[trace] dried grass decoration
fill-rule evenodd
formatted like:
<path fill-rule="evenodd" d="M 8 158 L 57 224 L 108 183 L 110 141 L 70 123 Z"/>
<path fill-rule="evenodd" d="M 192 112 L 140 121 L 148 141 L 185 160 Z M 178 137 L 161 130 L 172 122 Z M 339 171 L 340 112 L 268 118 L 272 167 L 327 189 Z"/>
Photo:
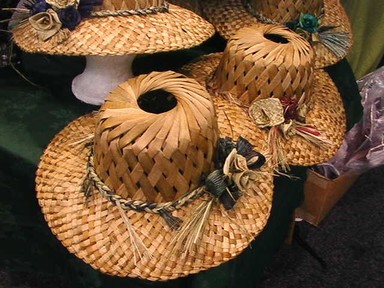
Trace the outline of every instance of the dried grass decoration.
<path fill-rule="evenodd" d="M 342 143 L 346 127 L 346 119 L 342 100 L 336 87 L 327 73 L 320 69 L 313 69 L 314 59 L 313 50 L 309 43 L 304 38 L 285 27 L 279 25 L 255 24 L 254 26 L 242 28 L 229 40 L 223 53 L 217 53 L 206 55 L 194 62 L 183 67 L 184 72 L 206 86 L 213 98 L 225 98 L 235 106 L 241 107 L 254 122 L 253 133 L 268 133 L 269 142 L 268 149 L 272 164 L 285 171 L 289 170 L 289 165 L 309 166 L 327 161 L 333 156 Z"/>
<path fill-rule="evenodd" d="M 350 22 L 346 13 L 339 0 L 314 0 L 309 1 L 297 0 L 215 0 L 211 1 L 202 1 L 201 6 L 206 19 L 213 24 L 220 35 L 227 39 L 231 38 L 240 28 L 252 26 L 257 23 L 284 25 L 303 36 L 310 42 L 314 49 L 315 53 L 315 68 L 321 68 L 334 64 L 346 56 L 352 45 L 352 32 Z"/>
<path fill-rule="evenodd" d="M 225 103 L 214 106 L 207 91 L 197 81 L 169 71 L 153 73 L 132 78 L 115 89 L 98 112 L 78 118 L 57 134 L 45 150 L 38 167 L 36 181 L 37 198 L 51 230 L 68 250 L 96 269 L 111 275 L 135 277 L 152 280 L 167 280 L 184 276 L 214 267 L 235 257 L 262 231 L 268 219 L 272 202 L 273 180 L 272 169 L 252 144 L 260 141 L 254 133 L 240 122 L 230 122 L 223 116 L 216 117 L 215 110 L 232 109 Z"/>
<path fill-rule="evenodd" d="M 189 48 L 198 45 L 213 35 L 214 29 L 212 25 L 198 15 L 187 9 L 170 4 L 162 0 L 27 0 L 25 9 L 17 9 L 14 13 L 25 13 L 25 20 L 15 27 L 12 31 L 14 41 L 19 47 L 27 52 L 66 55 L 91 55 L 104 56 L 153 53 L 165 51 L 170 51 Z"/>

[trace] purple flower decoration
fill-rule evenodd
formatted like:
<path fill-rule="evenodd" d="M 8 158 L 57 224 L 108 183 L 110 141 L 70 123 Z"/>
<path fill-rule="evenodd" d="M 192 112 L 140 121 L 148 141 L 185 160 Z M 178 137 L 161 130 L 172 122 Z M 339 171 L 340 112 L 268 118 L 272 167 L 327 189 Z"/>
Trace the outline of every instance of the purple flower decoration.
<path fill-rule="evenodd" d="M 81 16 L 79 12 L 75 7 L 76 6 L 69 6 L 63 9 L 59 9 L 57 12 L 59 18 L 63 25 L 63 28 L 67 28 L 70 30 L 74 30 L 76 26 L 80 23 L 82 17 Z"/>
<path fill-rule="evenodd" d="M 93 10 L 94 6 L 97 6 L 102 5 L 103 1 L 104 0 L 81 0 L 78 7 L 78 10 L 82 17 L 82 18 L 86 18 L 89 17 Z"/>
<path fill-rule="evenodd" d="M 29 0 L 26 4 L 25 2 L 25 7 L 30 10 L 32 16 L 38 13 L 44 12 L 48 9 L 51 8 L 51 4 L 50 6 L 45 0 L 34 0 L 30 1 Z"/>

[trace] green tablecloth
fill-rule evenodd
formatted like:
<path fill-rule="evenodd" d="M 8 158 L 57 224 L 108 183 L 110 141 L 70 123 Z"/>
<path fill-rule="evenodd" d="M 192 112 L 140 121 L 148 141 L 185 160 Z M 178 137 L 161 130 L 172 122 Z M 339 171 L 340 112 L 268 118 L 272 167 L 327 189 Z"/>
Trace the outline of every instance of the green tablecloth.
<path fill-rule="evenodd" d="M 80 102 L 72 94 L 70 88 L 73 77 L 82 71 L 84 63 L 83 58 L 57 57 L 25 54 L 22 59 L 24 73 L 40 87 L 31 86 L 10 68 L 0 70 L 0 191 L 0 270 L 26 275 L 33 275 L 40 279 L 47 279 L 59 287 L 83 288 L 104 287 L 155 287 L 212 288 L 237 287 L 248 288 L 255 287 L 260 280 L 264 269 L 286 238 L 294 209 L 301 203 L 303 195 L 302 189 L 306 170 L 302 167 L 292 167 L 292 173 L 302 179 L 294 181 L 284 177 L 275 178 L 276 187 L 273 200 L 272 213 L 264 230 L 240 256 L 216 268 L 183 278 L 166 282 L 152 282 L 129 278 L 119 278 L 103 275 L 69 253 L 51 233 L 44 220 L 37 203 L 34 190 L 34 175 L 39 158 L 51 138 L 73 119 L 97 108 Z M 345 101 L 348 113 L 349 127 L 361 117 L 360 99 L 354 77 L 347 62 L 343 61 L 327 70 L 336 82 Z M 134 62 L 134 74 L 144 73 L 153 70 L 166 70 L 180 66 L 203 52 L 211 52 L 209 47 L 202 50 L 193 50 L 140 57 Z"/>

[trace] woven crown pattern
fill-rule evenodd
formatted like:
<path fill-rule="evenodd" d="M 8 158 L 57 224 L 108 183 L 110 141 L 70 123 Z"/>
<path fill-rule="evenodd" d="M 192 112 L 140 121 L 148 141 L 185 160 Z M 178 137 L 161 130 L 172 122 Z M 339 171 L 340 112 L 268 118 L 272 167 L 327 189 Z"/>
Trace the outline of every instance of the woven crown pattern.
<path fill-rule="evenodd" d="M 297 0 L 248 0 L 252 8 L 257 11 L 262 15 L 270 19 L 279 23 L 285 23 L 299 18 L 300 13 L 310 13 L 315 15 L 320 16 L 323 10 L 324 4 L 324 0 L 313 0 L 309 1 Z"/>
<path fill-rule="evenodd" d="M 188 9 L 201 16 L 202 16 L 202 11 L 200 3 L 200 0 L 170 0 L 169 3 L 182 7 Z"/>
<path fill-rule="evenodd" d="M 306 40 L 297 34 L 282 26 L 264 25 L 258 24 L 257 29 L 254 27 L 243 28 L 233 37 L 228 42 L 215 74 L 214 78 L 215 84 L 221 92 L 227 91 L 232 93 L 242 104 L 248 106 L 256 99 L 292 97 L 299 99 L 304 95 L 306 103 L 310 103 L 311 89 L 311 85 L 313 81 L 313 61 L 314 57 L 312 48 Z"/>
<path fill-rule="evenodd" d="M 212 167 L 213 152 L 217 141 L 217 129 L 214 109 L 208 93 L 194 80 L 180 77 L 176 78 L 172 72 L 166 73 L 155 73 L 146 77 L 140 76 L 124 83 L 110 95 L 106 103 L 100 109 L 100 120 L 96 130 L 94 142 L 95 164 L 95 170 L 104 183 L 122 197 L 155 202 L 171 201 L 183 194 L 201 185 L 201 176 L 208 174 Z M 158 114 L 146 112 L 140 108 L 138 99 L 148 91 L 163 90 L 172 94 L 177 102 L 176 106 L 168 111 Z M 186 85 L 192 89 L 183 89 Z M 151 105 L 160 105 L 154 101 Z"/>

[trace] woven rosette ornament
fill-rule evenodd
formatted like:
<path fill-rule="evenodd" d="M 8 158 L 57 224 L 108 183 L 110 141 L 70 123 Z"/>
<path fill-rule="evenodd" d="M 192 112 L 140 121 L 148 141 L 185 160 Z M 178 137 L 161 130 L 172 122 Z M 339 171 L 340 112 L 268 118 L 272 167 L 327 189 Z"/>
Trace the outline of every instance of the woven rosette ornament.
<path fill-rule="evenodd" d="M 316 0 L 312 1 L 294 0 L 214 0 L 201 2 L 204 17 L 214 25 L 219 34 L 228 39 L 236 33 L 241 28 L 253 25 L 257 23 L 274 24 L 285 25 L 307 39 L 311 44 L 315 52 L 315 67 L 320 68 L 334 64 L 345 57 L 352 45 L 352 32 L 350 23 L 347 15 L 339 0 Z"/>
<path fill-rule="evenodd" d="M 221 116 L 216 116 L 215 111 L 227 108 L 225 103 L 214 106 L 208 93 L 196 80 L 169 71 L 165 72 L 154 72 L 129 79 L 113 91 L 99 112 L 78 118 L 57 134 L 45 150 L 38 167 L 36 181 L 37 198 L 51 230 L 68 250 L 96 269 L 108 274 L 124 277 L 137 277 L 150 280 L 167 280 L 181 277 L 214 267 L 235 257 L 262 231 L 268 219 L 272 202 L 273 181 L 272 170 L 254 144 L 261 142 L 258 136 L 240 122 L 229 122 Z M 239 121 L 248 121 L 240 116 Z"/>
<path fill-rule="evenodd" d="M 185 49 L 199 45 L 213 35 L 214 29 L 211 24 L 190 10 L 171 4 L 163 0 L 25 0 L 26 19 L 16 26 L 12 31 L 14 41 L 22 50 L 33 53 L 42 53 L 75 56 L 86 56 L 86 66 L 84 72 L 76 77 L 72 83 L 72 90 L 75 96 L 82 101 L 90 104 L 101 105 L 111 90 L 124 81 L 133 77 L 132 68 L 132 62 L 137 54 L 148 54 Z"/>
<path fill-rule="evenodd" d="M 333 156 L 342 143 L 346 127 L 346 119 L 342 100 L 336 87 L 327 73 L 320 69 L 313 69 L 314 57 L 313 50 L 309 43 L 304 38 L 285 27 L 279 25 L 257 24 L 256 25 L 240 29 L 228 42 L 224 52 L 207 55 L 183 68 L 184 72 L 206 86 L 213 98 L 225 98 L 246 111 L 256 125 L 253 133 L 260 133 L 260 130 L 268 133 L 269 153 L 272 162 L 275 166 L 284 170 L 288 170 L 290 165 L 309 166 L 326 161 Z"/>

